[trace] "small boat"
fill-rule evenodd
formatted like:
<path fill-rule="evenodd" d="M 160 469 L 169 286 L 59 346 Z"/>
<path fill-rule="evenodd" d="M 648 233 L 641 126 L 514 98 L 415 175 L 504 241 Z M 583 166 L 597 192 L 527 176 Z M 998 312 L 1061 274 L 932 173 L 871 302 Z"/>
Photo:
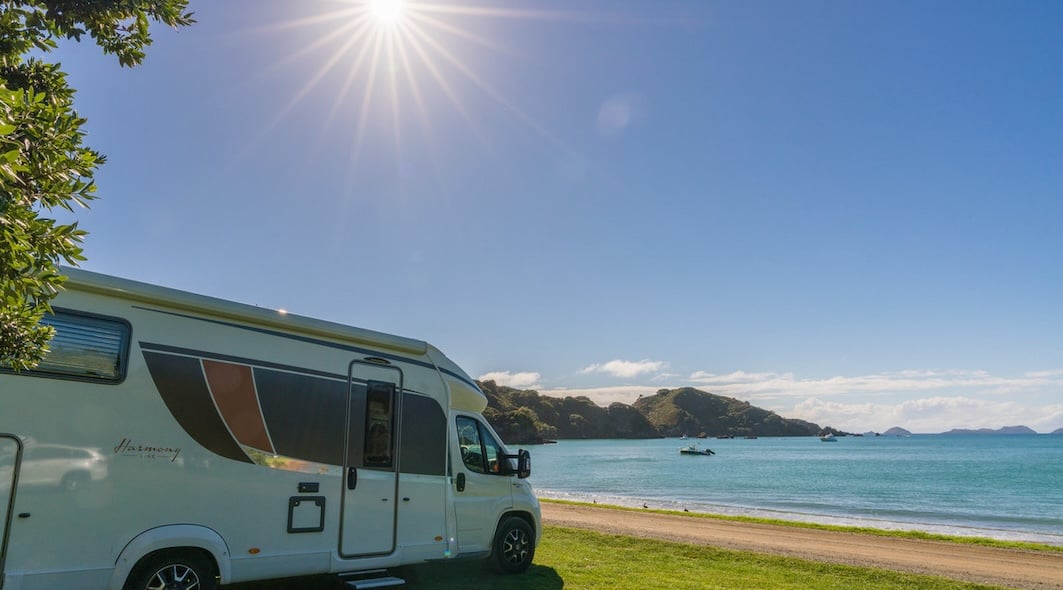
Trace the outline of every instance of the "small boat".
<path fill-rule="evenodd" d="M 822 442 L 837 442 L 837 438 L 831 433 L 827 433 L 819 437 Z"/>
<path fill-rule="evenodd" d="M 710 449 L 701 449 L 699 445 L 695 444 L 690 445 L 686 446 L 679 449 L 680 454 L 689 455 L 705 455 L 710 456 L 716 454 Z"/>

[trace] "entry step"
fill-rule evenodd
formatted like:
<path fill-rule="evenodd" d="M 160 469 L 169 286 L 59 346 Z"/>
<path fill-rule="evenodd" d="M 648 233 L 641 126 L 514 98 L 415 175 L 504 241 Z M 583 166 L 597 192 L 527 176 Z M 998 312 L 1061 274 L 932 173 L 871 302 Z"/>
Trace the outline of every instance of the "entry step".
<path fill-rule="evenodd" d="M 348 574 L 344 574 L 339 577 L 349 586 L 357 590 L 401 586 L 405 584 L 405 580 L 389 575 L 387 570 L 380 569 L 378 570 L 370 570 Z"/>

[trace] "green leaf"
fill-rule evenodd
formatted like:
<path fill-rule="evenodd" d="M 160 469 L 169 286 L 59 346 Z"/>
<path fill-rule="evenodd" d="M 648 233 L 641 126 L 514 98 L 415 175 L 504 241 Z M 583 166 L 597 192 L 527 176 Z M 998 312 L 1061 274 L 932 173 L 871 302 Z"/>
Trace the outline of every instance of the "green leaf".
<path fill-rule="evenodd" d="M 72 264 L 85 260 L 81 243 L 87 233 L 74 224 L 59 224 L 44 214 L 57 207 L 73 211 L 75 206 L 86 207 L 96 196 L 95 171 L 107 158 L 83 144 L 85 119 L 74 110 L 73 91 L 60 64 L 44 61 L 59 39 L 91 40 L 107 54 L 115 55 L 120 66 L 135 65 L 142 60 L 151 41 L 149 26 L 152 22 L 184 27 L 194 21 L 186 12 L 188 0 L 21 0 L 0 5 L 0 274 L 0 365 L 18 370 L 33 367 L 45 350 L 51 331 L 36 324 L 65 280 L 58 267 L 61 261 Z"/>

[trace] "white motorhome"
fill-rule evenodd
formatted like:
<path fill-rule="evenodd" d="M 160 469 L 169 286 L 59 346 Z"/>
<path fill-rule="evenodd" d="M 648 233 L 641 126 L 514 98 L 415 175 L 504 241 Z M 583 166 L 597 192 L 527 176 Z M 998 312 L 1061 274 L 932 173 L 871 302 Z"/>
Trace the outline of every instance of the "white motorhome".
<path fill-rule="evenodd" d="M 511 454 L 481 414 L 487 399 L 473 380 L 435 347 L 423 342 L 68 268 L 69 281 L 45 321 L 56 329 L 47 357 L 34 372 L 0 372 L 0 582 L 1 590 L 211 588 L 217 584 L 320 573 L 362 572 L 428 561 L 472 557 L 489 558 L 503 573 L 526 570 L 541 537 L 540 507 L 527 480 L 530 460 L 526 451 Z M 366 585 L 402 581 L 384 577 Z"/>

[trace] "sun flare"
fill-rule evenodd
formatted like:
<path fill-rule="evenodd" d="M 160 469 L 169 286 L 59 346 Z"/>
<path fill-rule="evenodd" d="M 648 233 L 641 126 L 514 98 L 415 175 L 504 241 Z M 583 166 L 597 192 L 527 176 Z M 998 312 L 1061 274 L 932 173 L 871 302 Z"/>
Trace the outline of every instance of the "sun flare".
<path fill-rule="evenodd" d="M 277 66 L 316 61 L 303 74 L 305 81 L 294 89 L 292 98 L 261 131 L 264 135 L 332 77 L 339 90 L 332 90 L 332 108 L 324 114 L 322 134 L 343 117 L 354 123 L 350 161 L 358 162 L 369 129 L 383 119 L 392 131 L 395 151 L 401 151 L 406 128 L 419 128 L 426 143 L 435 145 L 430 103 L 447 103 L 485 144 L 489 143 L 467 102 L 476 94 L 487 97 L 536 134 L 566 154 L 576 156 L 575 152 L 490 80 L 477 71 L 473 57 L 484 54 L 513 55 L 518 53 L 506 44 L 478 34 L 476 22 L 511 20 L 530 22 L 601 20 L 599 15 L 574 12 L 453 4 L 446 0 L 324 0 L 342 6 L 278 24 L 271 31 L 305 28 L 317 30 L 314 40 L 286 56 Z"/>
<path fill-rule="evenodd" d="M 386 25 L 394 25 L 398 23 L 402 20 L 405 10 L 405 0 L 369 0 L 368 5 L 370 13 L 378 23 Z"/>

